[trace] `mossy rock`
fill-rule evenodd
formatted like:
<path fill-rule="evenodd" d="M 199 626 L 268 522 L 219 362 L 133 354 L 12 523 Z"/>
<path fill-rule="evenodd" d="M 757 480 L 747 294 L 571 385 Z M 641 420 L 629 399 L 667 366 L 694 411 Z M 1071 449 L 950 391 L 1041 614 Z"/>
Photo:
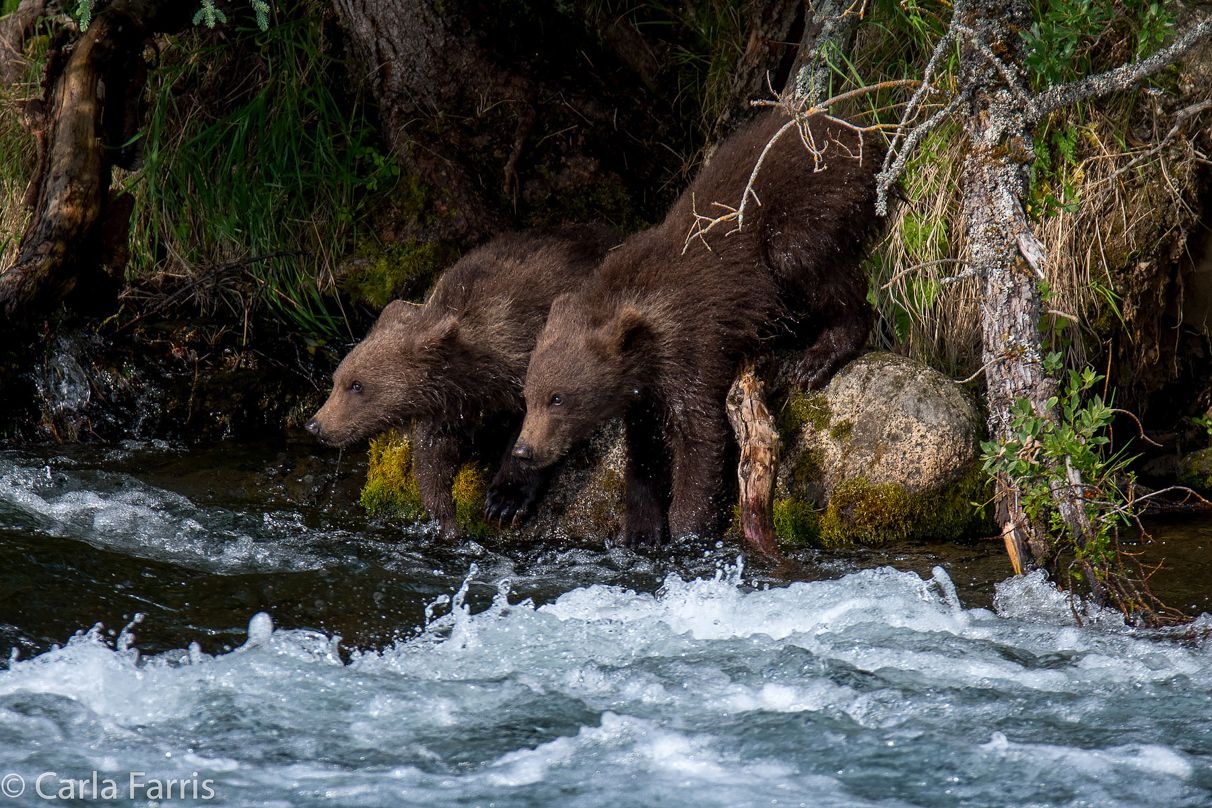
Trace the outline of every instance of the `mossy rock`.
<path fill-rule="evenodd" d="M 393 431 L 370 439 L 366 483 L 361 493 L 360 503 L 372 517 L 392 517 L 416 520 L 424 514 L 419 492 L 412 469 L 411 448 L 408 438 Z"/>
<path fill-rule="evenodd" d="M 1180 485 L 1191 488 L 1204 495 L 1212 494 L 1212 448 L 1208 448 L 1186 455 L 1182 459 L 1178 481 Z"/>
<path fill-rule="evenodd" d="M 396 298 L 414 299 L 421 296 L 433 285 L 442 269 L 451 264 L 459 257 L 457 247 L 445 241 L 395 243 L 384 247 L 364 248 L 344 266 L 339 287 L 352 299 L 380 309 Z"/>
<path fill-rule="evenodd" d="M 423 506 L 413 471 L 410 440 L 408 436 L 392 431 L 371 439 L 366 482 L 361 493 L 361 504 L 371 516 L 402 519 L 410 522 L 429 518 Z M 488 478 L 486 471 L 475 461 L 468 461 L 461 466 L 454 479 L 453 492 L 457 521 L 464 534 L 472 538 L 481 538 L 496 532 L 495 528 L 484 520 L 482 516 Z"/>
<path fill-rule="evenodd" d="M 920 363 L 887 353 L 870 353 L 846 365 L 823 390 L 812 393 L 791 392 L 778 410 L 777 423 L 783 442 L 775 509 L 776 532 L 785 544 L 827 546 L 909 539 L 951 540 L 991 530 L 989 508 L 972 505 L 988 501 L 986 479 L 977 462 L 982 423 L 974 406 L 952 381 Z"/>
<path fill-rule="evenodd" d="M 986 479 L 977 462 L 980 419 L 971 405 L 946 377 L 908 360 L 876 354 L 852 362 L 823 392 L 790 395 L 780 408 L 772 395 L 784 444 L 774 511 L 775 530 L 785 546 L 833 546 L 910 539 L 945 541 L 992 533 L 989 508 L 973 505 L 989 501 Z M 526 524 L 515 530 L 499 531 L 509 541 L 559 540 L 603 544 L 617 536 L 624 506 L 625 444 L 617 418 L 563 459 L 548 492 Z M 416 519 L 422 516 L 407 440 L 393 435 L 371 443 L 371 467 L 362 501 L 374 514 Z M 471 538 L 487 534 L 481 518 L 485 488 L 496 468 L 495 457 L 478 457 L 461 469 L 454 485 L 459 524 Z M 476 439 L 487 448 L 498 441 Z"/>
<path fill-rule="evenodd" d="M 457 521 L 464 536 L 476 539 L 498 534 L 522 542 L 554 537 L 579 542 L 604 543 L 614 538 L 619 530 L 624 497 L 623 482 L 624 453 L 621 424 L 617 419 L 601 427 L 590 440 L 573 450 L 560 464 L 548 492 L 526 524 L 516 529 L 501 528 L 484 520 L 482 515 L 487 488 L 497 467 L 475 454 L 458 469 L 452 489 Z M 415 522 L 426 518 L 413 472 L 409 438 L 394 431 L 371 439 L 367 476 L 360 502 L 372 516 Z M 495 446 L 494 440 L 483 440 L 484 445 Z"/>

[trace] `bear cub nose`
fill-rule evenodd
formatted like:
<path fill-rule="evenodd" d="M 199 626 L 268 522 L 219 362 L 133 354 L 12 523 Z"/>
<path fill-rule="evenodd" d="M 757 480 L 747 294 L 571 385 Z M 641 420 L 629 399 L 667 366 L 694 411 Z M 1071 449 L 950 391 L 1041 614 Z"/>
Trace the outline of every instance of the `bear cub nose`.
<path fill-rule="evenodd" d="M 522 443 L 517 443 L 512 452 L 513 456 L 527 460 L 533 459 L 534 454 L 533 449 L 530 445 Z"/>
<path fill-rule="evenodd" d="M 313 418 L 305 425 L 305 429 L 315 436 L 319 436 L 321 432 L 321 426 L 318 420 Z"/>

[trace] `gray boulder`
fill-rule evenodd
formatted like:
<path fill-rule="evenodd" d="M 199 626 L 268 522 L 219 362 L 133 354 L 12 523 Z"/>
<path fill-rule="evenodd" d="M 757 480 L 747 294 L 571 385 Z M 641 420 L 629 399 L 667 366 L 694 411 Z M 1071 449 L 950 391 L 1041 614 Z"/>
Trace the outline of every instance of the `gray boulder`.
<path fill-rule="evenodd" d="M 781 539 L 830 545 L 909 538 L 956 539 L 967 533 L 989 531 L 988 516 L 971 503 L 987 501 L 986 484 L 978 462 L 984 421 L 970 399 L 954 381 L 921 363 L 888 353 L 873 351 L 847 364 L 821 392 L 790 394 L 782 404 L 778 418 L 783 447 L 776 498 L 776 527 Z"/>

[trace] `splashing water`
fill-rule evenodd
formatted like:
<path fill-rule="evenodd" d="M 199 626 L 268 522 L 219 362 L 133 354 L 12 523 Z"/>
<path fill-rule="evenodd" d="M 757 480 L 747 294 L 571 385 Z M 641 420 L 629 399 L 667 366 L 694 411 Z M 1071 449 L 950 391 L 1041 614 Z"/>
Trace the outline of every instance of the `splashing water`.
<path fill-rule="evenodd" d="M 656 595 L 601 584 L 572 590 L 550 604 L 510 603 L 504 581 L 488 609 L 472 614 L 465 601 L 475 568 L 452 598 L 436 598 L 422 632 L 381 652 L 358 652 L 343 666 L 335 638 L 307 630 L 275 630 L 268 614 L 253 616 L 244 646 L 213 658 L 192 648 L 139 659 L 126 637 L 110 648 L 98 626 L 56 649 L 0 673 L 0 769 L 31 781 L 44 771 L 85 778 L 95 770 L 121 784 L 133 769 L 151 778 L 208 781 L 221 804 L 482 805 L 1170 806 L 1207 804 L 1212 792 L 1212 668 L 1207 647 L 1069 625 L 1068 604 L 1033 622 L 961 606 L 943 569 L 929 579 L 887 569 L 863 571 L 838 580 L 746 592 L 739 565 L 697 581 L 670 575 Z M 1011 612 L 1039 590 L 1017 580 L 1002 598 Z"/>
<path fill-rule="evenodd" d="M 473 557 L 413 539 L 377 552 L 374 565 L 349 558 L 372 552 L 365 538 L 305 541 L 332 529 L 282 514 L 265 533 L 244 529 L 258 521 L 220 505 L 204 505 L 127 476 L 0 460 L 0 529 L 32 559 L 40 546 L 59 542 L 103 566 L 115 553 L 127 564 L 101 587 L 105 596 L 132 605 L 114 633 L 97 623 L 56 648 L 44 643 L 0 672 L 0 790 L 10 774 L 27 788 L 15 804 L 41 804 L 35 784 L 58 795 L 62 781 L 115 786 L 110 800 L 75 792 L 78 802 L 298 806 L 806 806 L 1173 807 L 1212 805 L 1212 619 L 1206 616 L 1179 634 L 1147 634 L 1127 629 L 1116 615 L 1094 612 L 1078 627 L 1069 600 L 1036 574 L 1000 585 L 992 609 L 966 608 L 948 571 L 863 570 L 834 580 L 764 586 L 720 551 L 695 568 L 666 569 L 620 553 L 561 548 L 537 565 L 479 550 Z M 303 603 L 292 615 L 308 615 L 324 584 L 334 587 L 321 614 L 347 612 L 353 629 L 368 610 L 401 626 L 401 639 L 346 652 L 339 632 L 289 627 L 274 593 L 297 586 Z M 149 583 L 188 575 L 201 581 L 184 596 L 147 595 Z M 19 563 L 0 575 L 29 601 L 42 589 L 21 584 Z M 90 516 L 76 516 L 63 499 L 95 495 Z M 224 554 L 242 536 L 260 550 L 238 557 Z M 205 615 L 170 631 L 161 628 L 188 613 Z M 178 790 L 167 798 L 149 785 L 172 780 Z M 200 612 L 191 602 L 208 596 L 223 601 Z M 126 507 L 148 509 L 121 527 Z M 147 645 L 158 630 L 177 645 Z M 417 605 L 399 611 L 404 589 Z M 645 570 L 633 585 L 627 563 Z"/>

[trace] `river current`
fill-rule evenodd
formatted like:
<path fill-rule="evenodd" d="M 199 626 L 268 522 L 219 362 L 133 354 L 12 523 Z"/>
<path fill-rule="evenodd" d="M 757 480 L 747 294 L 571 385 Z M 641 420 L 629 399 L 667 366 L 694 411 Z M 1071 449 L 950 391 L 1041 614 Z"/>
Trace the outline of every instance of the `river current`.
<path fill-rule="evenodd" d="M 306 459 L 305 452 L 228 447 L 207 451 L 132 444 L 121 448 L 0 453 L 0 653 L 14 649 L 0 672 L 0 805 L 88 804 L 278 806 L 838 806 L 1141 807 L 1212 806 L 1212 617 L 1170 633 L 1131 630 L 1115 615 L 1093 611 L 1078 625 L 1070 600 L 1036 575 L 1012 578 L 997 546 L 800 554 L 798 574 L 747 567 L 726 544 L 647 556 L 590 546 L 466 544 L 448 548 L 423 527 L 408 531 L 361 517 L 349 494 L 359 480 L 356 467 Z"/>

